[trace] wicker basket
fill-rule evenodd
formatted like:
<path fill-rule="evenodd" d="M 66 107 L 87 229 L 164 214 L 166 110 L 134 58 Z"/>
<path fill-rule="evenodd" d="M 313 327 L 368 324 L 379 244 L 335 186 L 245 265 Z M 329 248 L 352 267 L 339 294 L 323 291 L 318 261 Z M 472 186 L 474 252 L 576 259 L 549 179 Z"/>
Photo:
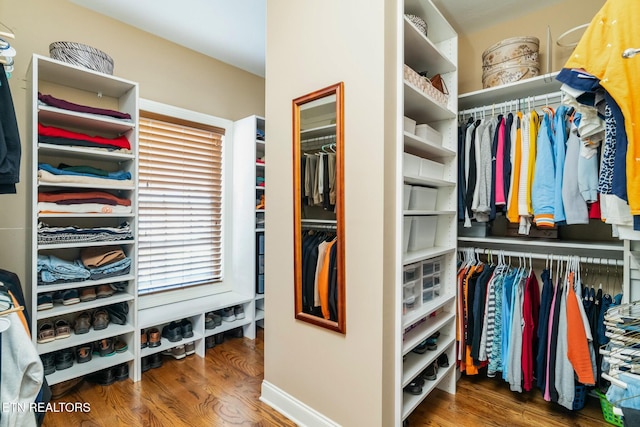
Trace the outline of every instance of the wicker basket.
<path fill-rule="evenodd" d="M 104 52 L 90 46 L 73 42 L 61 41 L 51 43 L 49 47 L 50 56 L 54 59 L 110 75 L 113 74 L 114 63 L 112 58 Z"/>
<path fill-rule="evenodd" d="M 422 76 L 406 64 L 404 64 L 404 79 L 410 83 L 427 96 L 439 104 L 444 108 L 447 108 L 448 102 L 448 96 L 434 87 L 431 83 L 428 78 Z"/>
<path fill-rule="evenodd" d="M 410 14 L 405 14 L 405 16 L 418 30 L 420 32 L 425 36 L 427 36 L 428 29 L 428 25 L 425 21 L 425 20 L 420 17 L 416 15 Z"/>

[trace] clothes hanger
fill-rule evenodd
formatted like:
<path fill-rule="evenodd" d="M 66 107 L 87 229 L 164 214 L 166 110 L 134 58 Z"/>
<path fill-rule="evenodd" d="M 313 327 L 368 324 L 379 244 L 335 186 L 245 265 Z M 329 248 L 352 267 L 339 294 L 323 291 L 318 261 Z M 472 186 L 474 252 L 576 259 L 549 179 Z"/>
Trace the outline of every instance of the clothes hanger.
<path fill-rule="evenodd" d="M 0 20 L 0 25 L 9 31 L 10 32 L 0 31 L 0 36 L 9 38 L 14 39 L 15 39 L 15 35 L 13 30 L 8 26 L 2 22 Z"/>

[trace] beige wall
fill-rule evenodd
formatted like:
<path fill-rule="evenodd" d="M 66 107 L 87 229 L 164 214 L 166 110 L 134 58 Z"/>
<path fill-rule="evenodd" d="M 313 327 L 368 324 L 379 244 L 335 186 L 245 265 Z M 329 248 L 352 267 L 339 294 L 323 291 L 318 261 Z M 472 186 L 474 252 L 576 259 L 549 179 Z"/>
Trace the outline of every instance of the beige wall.
<path fill-rule="evenodd" d="M 517 19 L 502 23 L 483 30 L 468 34 L 459 34 L 459 93 L 463 94 L 472 91 L 482 89 L 482 53 L 492 45 L 506 38 L 522 36 L 536 36 L 540 41 L 540 54 L 541 74 L 546 72 L 547 46 L 547 25 L 551 27 L 552 43 L 552 72 L 561 69 L 571 53 L 571 49 L 557 46 L 556 41 L 558 37 L 566 31 L 576 26 L 590 22 L 593 17 L 605 2 L 601 0 L 566 0 Z"/>
<path fill-rule="evenodd" d="M 24 283 L 30 256 L 27 252 L 27 243 L 31 237 L 28 228 L 30 214 L 25 210 L 30 191 L 26 183 L 29 170 L 30 143 L 26 138 L 27 97 L 25 75 L 32 53 L 48 56 L 48 47 L 51 42 L 64 40 L 81 42 L 103 50 L 115 60 L 114 75 L 140 83 L 140 97 L 232 120 L 236 120 L 252 114 L 264 115 L 264 79 L 101 15 L 64 0 L 2 0 L 0 4 L 0 20 L 14 30 L 17 39 L 12 42 L 17 51 L 16 68 L 10 81 L 22 141 L 23 155 L 21 167 L 21 182 L 18 186 L 16 195 L 0 195 L 0 267 L 17 273 Z"/>
<path fill-rule="evenodd" d="M 393 402 L 394 389 L 384 387 L 394 362 L 385 363 L 383 352 L 384 323 L 383 319 L 384 245 L 384 171 L 385 117 L 385 65 L 395 62 L 385 62 L 385 20 L 392 20 L 393 13 L 385 13 L 385 8 L 394 2 L 379 0 L 340 0 L 312 1 L 268 0 L 267 7 L 266 133 L 273 144 L 268 143 L 267 193 L 266 236 L 266 287 L 265 380 L 342 426 L 372 426 L 391 425 L 389 410 Z M 294 320 L 293 240 L 292 130 L 292 100 L 298 97 L 343 80 L 345 91 L 345 122 L 346 308 L 346 336 Z"/>

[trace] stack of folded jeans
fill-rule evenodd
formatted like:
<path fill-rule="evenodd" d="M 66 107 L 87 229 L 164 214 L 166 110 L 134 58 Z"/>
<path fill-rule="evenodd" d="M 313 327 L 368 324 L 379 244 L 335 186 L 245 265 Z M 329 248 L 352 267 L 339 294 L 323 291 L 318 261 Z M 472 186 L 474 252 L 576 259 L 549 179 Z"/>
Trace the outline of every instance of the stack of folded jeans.
<path fill-rule="evenodd" d="M 89 242 L 99 242 L 114 241 L 132 239 L 133 236 L 129 222 L 125 222 L 116 227 L 104 227 L 82 228 L 71 226 L 53 227 L 39 221 L 38 228 L 38 244 L 78 243 Z"/>
<path fill-rule="evenodd" d="M 131 262 L 131 258 L 127 257 L 122 249 L 118 247 L 106 246 L 101 247 L 91 247 L 83 249 L 80 253 L 82 264 L 89 270 L 91 280 L 95 280 L 128 274 L 130 270 Z"/>
<path fill-rule="evenodd" d="M 81 281 L 90 278 L 90 271 L 78 260 L 68 261 L 52 255 L 46 255 L 38 254 L 37 270 L 39 274 L 38 284 L 50 284 L 74 281 Z"/>

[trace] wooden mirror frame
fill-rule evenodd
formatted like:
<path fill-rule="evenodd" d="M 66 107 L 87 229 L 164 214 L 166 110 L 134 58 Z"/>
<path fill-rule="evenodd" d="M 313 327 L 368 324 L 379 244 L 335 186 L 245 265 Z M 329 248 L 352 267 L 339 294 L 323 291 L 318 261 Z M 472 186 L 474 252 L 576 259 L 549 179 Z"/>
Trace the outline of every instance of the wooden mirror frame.
<path fill-rule="evenodd" d="M 345 264 L 344 201 L 344 83 L 341 82 L 300 97 L 293 100 L 293 158 L 294 224 L 294 275 L 295 297 L 295 318 L 328 329 L 341 333 L 346 334 Z M 336 96 L 336 182 L 335 186 L 336 192 L 336 229 L 337 239 L 336 243 L 337 283 L 337 321 L 314 315 L 303 311 L 302 279 L 303 270 L 302 259 L 302 205 L 300 197 L 302 186 L 301 167 L 301 107 L 305 104 L 332 95 Z"/>

